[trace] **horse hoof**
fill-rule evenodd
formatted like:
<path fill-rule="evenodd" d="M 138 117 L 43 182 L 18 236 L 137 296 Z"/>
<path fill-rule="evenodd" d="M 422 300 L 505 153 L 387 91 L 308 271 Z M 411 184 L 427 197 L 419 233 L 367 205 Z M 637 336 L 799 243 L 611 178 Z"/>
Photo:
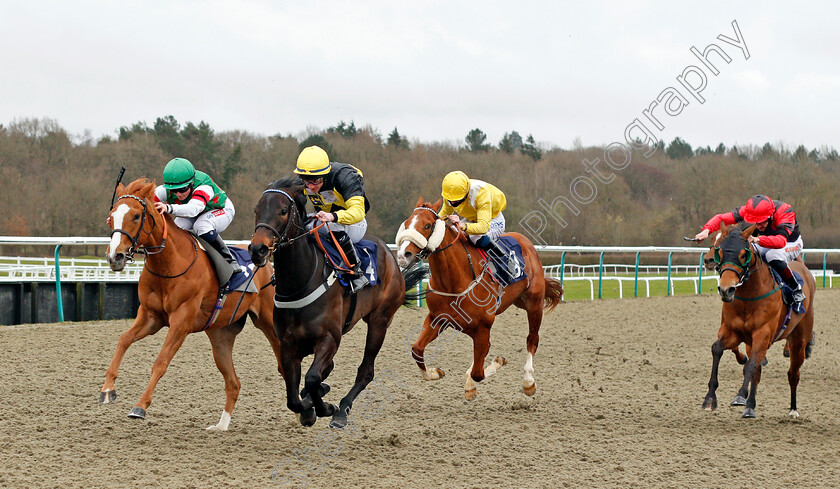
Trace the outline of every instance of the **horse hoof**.
<path fill-rule="evenodd" d="M 795 419 L 799 417 L 799 414 L 797 410 L 793 409 L 789 411 L 789 416 L 791 419 Z"/>
<path fill-rule="evenodd" d="M 717 409 L 717 402 L 716 398 L 708 398 L 704 400 L 703 405 L 703 409 L 706 411 L 711 412 Z"/>
<path fill-rule="evenodd" d="M 310 427 L 314 425 L 317 420 L 317 416 L 313 407 L 305 410 L 299 414 L 299 420 L 302 426 L 306 427 Z"/>
<path fill-rule="evenodd" d="M 790 357 L 790 353 L 788 349 L 786 347 L 783 351 L 783 355 L 785 358 L 789 358 Z"/>
<path fill-rule="evenodd" d="M 746 400 L 743 396 L 739 395 L 736 395 L 731 404 L 733 406 L 745 406 L 746 404 Z"/>
<path fill-rule="evenodd" d="M 507 361 L 504 357 L 500 356 L 496 356 L 493 361 L 493 363 L 497 363 L 499 367 L 503 366 L 507 364 Z"/>
<path fill-rule="evenodd" d="M 475 399 L 477 395 L 477 391 L 475 388 L 464 392 L 466 393 L 465 394 L 465 399 L 470 401 Z"/>
<path fill-rule="evenodd" d="M 318 417 L 329 417 L 333 416 L 337 411 L 338 413 L 338 408 L 335 404 L 326 403 L 326 411 L 324 411 L 318 412 L 316 409 L 316 413 Z"/>
<path fill-rule="evenodd" d="M 111 403 L 115 401 L 117 397 L 115 390 L 107 390 L 109 391 L 100 392 L 100 397 L 99 402 L 102 404 L 106 404 Z"/>
<path fill-rule="evenodd" d="M 766 366 L 768 363 L 768 361 L 766 357 L 764 357 L 766 358 L 762 360 L 761 365 L 762 366 Z"/>
<path fill-rule="evenodd" d="M 756 413 L 754 409 L 750 408 L 746 408 L 742 413 L 742 418 L 756 418 Z"/>
<path fill-rule="evenodd" d="M 146 413 L 146 412 L 143 408 L 136 406 L 128 413 L 130 414 L 126 415 L 130 418 L 143 419 L 145 419 Z"/>
<path fill-rule="evenodd" d="M 337 410 L 332 419 L 330 423 L 330 428 L 339 429 L 345 428 L 348 422 L 349 408 L 348 408 L 343 411 L 341 409 Z"/>
<path fill-rule="evenodd" d="M 524 386 L 523 389 L 525 395 L 530 397 L 534 395 L 536 391 L 536 384 L 534 383 L 529 386 Z"/>
<path fill-rule="evenodd" d="M 319 395 L 322 397 L 329 393 L 331 389 L 330 385 L 324 382 L 322 382 L 319 387 Z M 300 396 L 302 399 L 309 396 L 308 390 L 304 387 L 300 392 Z"/>

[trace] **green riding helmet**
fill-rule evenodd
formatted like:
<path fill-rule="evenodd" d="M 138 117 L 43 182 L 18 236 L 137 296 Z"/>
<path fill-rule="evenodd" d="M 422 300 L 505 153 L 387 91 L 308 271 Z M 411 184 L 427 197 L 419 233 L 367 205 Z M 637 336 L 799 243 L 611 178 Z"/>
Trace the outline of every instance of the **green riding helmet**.
<path fill-rule="evenodd" d="M 196 171 L 192 163 L 188 160 L 184 158 L 174 158 L 167 163 L 163 171 L 164 187 L 168 190 L 180 189 L 194 184 Z"/>

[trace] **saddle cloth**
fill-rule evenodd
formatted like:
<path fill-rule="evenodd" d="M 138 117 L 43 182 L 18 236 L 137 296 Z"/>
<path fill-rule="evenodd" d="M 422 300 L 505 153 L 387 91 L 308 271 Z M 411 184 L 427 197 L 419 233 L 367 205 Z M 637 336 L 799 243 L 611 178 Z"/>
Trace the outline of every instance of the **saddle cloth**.
<path fill-rule="evenodd" d="M 491 255 L 482 250 L 482 255 L 491 260 L 495 267 L 495 271 L 494 278 L 505 286 L 509 285 L 524 279 L 527 277 L 524 266 L 524 259 L 521 246 L 517 240 L 509 236 L 503 236 L 498 239 L 500 247 L 506 251 L 507 255 L 503 260 Z M 515 272 L 512 276 L 508 271 L 508 265 L 507 260 L 511 257 L 515 258 Z"/>
<path fill-rule="evenodd" d="M 230 245 L 229 249 L 241 267 L 244 267 L 243 272 L 236 275 L 228 286 L 230 291 L 258 292 L 256 285 L 251 277 L 255 271 L 255 267 L 252 262 L 249 254 L 247 250 Z M 200 246 L 207 254 L 214 266 L 220 285 L 227 284 L 233 274 L 233 271 L 230 266 L 213 247 L 208 244 L 201 238 L 196 238 Z"/>
<path fill-rule="evenodd" d="M 356 254 L 360 261 L 361 269 L 366 276 L 370 285 L 375 285 L 379 284 L 377 260 L 377 252 L 378 248 L 377 244 L 372 241 L 366 240 L 362 240 L 354 244 Z M 331 239 L 321 236 L 321 241 L 333 263 L 344 265 L 343 260 L 340 253 Z M 338 270 L 339 278 L 343 285 L 347 286 L 352 280 L 353 276 Z"/>
<path fill-rule="evenodd" d="M 781 285 L 781 289 L 784 303 L 792 308 L 793 312 L 800 314 L 804 314 L 806 311 L 804 304 L 799 304 L 793 307 L 793 290 L 783 281 L 781 277 L 774 269 L 770 268 L 775 281 L 777 285 Z M 804 281 L 800 274 L 792 270 L 791 271 L 798 284 L 804 288 Z"/>

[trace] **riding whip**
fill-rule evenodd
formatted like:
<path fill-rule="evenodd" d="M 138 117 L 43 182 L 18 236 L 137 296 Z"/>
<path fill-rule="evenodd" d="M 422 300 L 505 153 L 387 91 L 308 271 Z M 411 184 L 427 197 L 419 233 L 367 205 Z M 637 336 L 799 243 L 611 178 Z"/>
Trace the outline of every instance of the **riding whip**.
<path fill-rule="evenodd" d="M 112 197 L 111 208 L 113 208 L 114 200 L 115 200 L 116 192 L 117 188 L 120 183 L 122 178 L 123 178 L 125 171 L 125 167 L 121 167 L 119 175 L 115 185 L 114 193 Z"/>

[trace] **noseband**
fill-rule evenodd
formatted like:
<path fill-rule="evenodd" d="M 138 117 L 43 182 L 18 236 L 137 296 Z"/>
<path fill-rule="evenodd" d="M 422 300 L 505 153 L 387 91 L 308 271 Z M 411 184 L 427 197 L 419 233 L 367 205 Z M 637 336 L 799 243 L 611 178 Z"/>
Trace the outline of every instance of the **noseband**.
<path fill-rule="evenodd" d="M 132 236 L 122 229 L 113 229 L 109 236 L 110 237 L 117 233 L 125 235 L 131 241 L 131 245 L 128 249 L 125 254 L 128 261 L 133 261 L 134 254 L 138 252 L 147 256 L 157 254 L 164 250 L 166 243 L 166 238 L 165 233 L 161 244 L 149 247 L 139 246 L 140 235 L 143 230 L 147 215 L 149 214 L 145 200 L 131 194 L 128 194 L 118 197 L 117 202 L 125 198 L 131 198 L 139 202 L 143 208 L 143 212 L 141 218 L 141 222 L 136 234 Z M 152 219 L 153 228 L 156 222 Z M 151 231 L 145 233 L 150 236 Z"/>
<path fill-rule="evenodd" d="M 758 267 L 752 268 L 750 265 L 754 256 L 757 263 L 759 259 L 758 254 L 752 244 L 748 243 L 747 251 L 749 251 L 751 256 L 746 264 L 740 264 L 732 262 L 723 262 L 716 267 L 720 276 L 725 271 L 731 271 L 737 274 L 739 278 L 739 282 L 734 286 L 735 288 L 739 287 L 748 281 L 752 272 L 758 269 Z"/>

